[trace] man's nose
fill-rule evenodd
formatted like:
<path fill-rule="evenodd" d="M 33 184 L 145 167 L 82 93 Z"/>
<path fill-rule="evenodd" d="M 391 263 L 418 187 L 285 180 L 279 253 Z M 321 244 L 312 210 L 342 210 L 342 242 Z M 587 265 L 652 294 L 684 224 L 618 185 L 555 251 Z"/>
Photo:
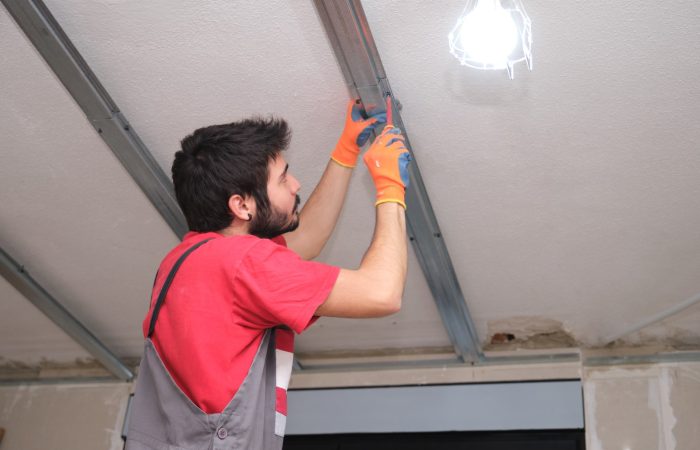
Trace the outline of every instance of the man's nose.
<path fill-rule="evenodd" d="M 299 181 L 295 178 L 297 177 L 292 176 L 293 182 L 293 193 L 295 194 L 301 189 L 301 185 Z"/>

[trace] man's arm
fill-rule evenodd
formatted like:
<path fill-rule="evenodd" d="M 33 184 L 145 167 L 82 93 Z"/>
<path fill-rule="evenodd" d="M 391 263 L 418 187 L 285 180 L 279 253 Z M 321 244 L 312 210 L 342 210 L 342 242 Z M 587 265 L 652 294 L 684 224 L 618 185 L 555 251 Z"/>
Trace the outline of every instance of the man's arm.
<path fill-rule="evenodd" d="M 406 275 L 407 257 L 405 214 L 405 189 L 408 184 L 408 164 L 411 158 L 398 131 L 389 125 L 372 145 L 364 158 L 377 188 L 376 217 L 375 232 L 371 243 L 358 269 L 354 270 L 342 269 L 328 298 L 316 311 L 316 315 L 342 317 L 376 317 L 396 313 L 400 308 Z"/>
<path fill-rule="evenodd" d="M 338 220 L 348 188 L 353 168 L 343 166 L 330 159 L 328 164 L 319 182 L 300 212 L 300 224 L 296 231 L 284 235 L 288 248 L 299 254 L 302 259 L 309 260 L 315 258 L 320 253 L 330 236 Z"/>
<path fill-rule="evenodd" d="M 288 247 L 307 260 L 315 258 L 322 250 L 330 236 L 336 224 L 345 199 L 352 172 L 360 152 L 360 148 L 368 139 L 375 126 L 386 122 L 386 114 L 382 113 L 372 115 L 368 119 L 364 119 L 361 114 L 361 106 L 358 101 L 348 101 L 344 130 L 336 146 L 331 154 L 331 158 L 319 182 L 300 213 L 300 224 L 296 231 L 284 235 Z"/>
<path fill-rule="evenodd" d="M 377 206 L 375 231 L 372 242 L 357 270 L 342 269 L 328 298 L 316 311 L 316 315 L 340 317 L 379 317 L 398 312 L 400 308 L 407 268 L 407 253 L 405 215 L 405 209 L 398 203 L 385 203 Z"/>

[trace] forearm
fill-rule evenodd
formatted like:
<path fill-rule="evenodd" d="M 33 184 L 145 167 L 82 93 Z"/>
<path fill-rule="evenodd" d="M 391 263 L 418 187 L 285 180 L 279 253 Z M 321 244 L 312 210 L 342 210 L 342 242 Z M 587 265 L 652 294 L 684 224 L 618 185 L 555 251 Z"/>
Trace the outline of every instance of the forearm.
<path fill-rule="evenodd" d="M 303 250 L 302 258 L 311 259 L 317 256 L 322 250 L 332 233 L 338 220 L 347 192 L 353 169 L 342 166 L 330 160 L 319 182 L 300 212 L 300 226 L 294 233 L 294 239 L 298 240 L 298 247 Z"/>
<path fill-rule="evenodd" d="M 400 309 L 407 268 L 407 249 L 405 207 L 405 188 L 408 184 L 407 166 L 410 161 L 410 155 L 404 144 L 403 137 L 392 127 L 387 127 L 377 138 L 364 156 L 364 160 L 374 180 L 377 189 L 375 230 L 372 241 L 357 270 L 341 269 L 335 284 L 328 298 L 316 311 L 318 315 L 327 315 L 341 317 L 376 317 L 395 313 Z"/>
<path fill-rule="evenodd" d="M 326 301 L 316 311 L 316 315 L 340 317 L 380 317 L 397 312 L 400 308 L 406 275 L 407 257 L 405 214 L 404 208 L 396 203 L 385 203 L 376 207 L 377 217 L 373 239 L 358 269 L 354 270 L 342 269 L 331 293 Z"/>
<path fill-rule="evenodd" d="M 392 203 L 379 204 L 376 209 L 376 220 L 374 236 L 370 245 L 362 260 L 358 271 L 370 280 L 374 289 L 381 293 L 381 297 L 386 298 L 399 309 L 406 277 L 407 265 L 407 251 L 405 213 L 404 208 L 397 203 Z"/>

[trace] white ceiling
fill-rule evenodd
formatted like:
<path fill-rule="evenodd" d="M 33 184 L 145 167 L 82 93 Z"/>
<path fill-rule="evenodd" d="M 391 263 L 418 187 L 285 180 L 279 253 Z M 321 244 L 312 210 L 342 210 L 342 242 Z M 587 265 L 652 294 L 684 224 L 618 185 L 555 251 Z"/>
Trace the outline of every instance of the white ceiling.
<path fill-rule="evenodd" d="M 488 341 L 491 332 L 510 332 L 520 336 L 564 330 L 584 346 L 599 345 L 602 339 L 700 292 L 700 126 L 696 125 L 700 106 L 700 4 L 693 2 L 586 1 L 550 2 L 530 0 L 524 3 L 533 22 L 534 72 L 516 66 L 515 81 L 498 72 L 482 72 L 460 66 L 447 50 L 447 36 L 465 2 L 365 1 L 363 6 L 394 92 L 403 105 L 402 116 L 481 341 Z M 49 0 L 47 6 L 167 174 L 180 139 L 199 126 L 230 121 L 253 114 L 273 113 L 287 119 L 295 132 L 287 158 L 309 195 L 341 130 L 348 91 L 311 1 L 232 2 L 228 1 L 192 2 L 116 0 Z M 141 353 L 140 328 L 155 267 L 177 240 L 4 8 L 0 8 L 0 99 L 1 166 L 0 175 L 0 244 L 113 351 L 123 357 Z M 443 347 L 451 345 L 413 252 L 402 313 L 388 318 L 358 321 L 325 318 L 299 339 L 298 350 L 305 353 Z M 0 284 L 0 362 L 66 361 L 88 356 L 4 280 Z M 370 240 L 373 224 L 373 185 L 363 168 L 356 175 L 340 225 L 320 259 L 343 266 L 356 266 Z M 700 305 L 632 336 L 632 340 L 672 341 L 700 345 Z"/>

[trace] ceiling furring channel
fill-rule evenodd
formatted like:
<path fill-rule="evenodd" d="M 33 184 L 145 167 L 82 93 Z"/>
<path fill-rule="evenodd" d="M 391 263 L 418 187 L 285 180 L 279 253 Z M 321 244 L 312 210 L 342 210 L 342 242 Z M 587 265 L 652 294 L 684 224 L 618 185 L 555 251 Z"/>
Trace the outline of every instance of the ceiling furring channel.
<path fill-rule="evenodd" d="M 84 348 L 98 361 L 117 378 L 126 381 L 132 380 L 135 374 L 124 364 L 93 334 L 50 294 L 30 276 L 23 266 L 16 262 L 4 249 L 0 248 L 0 274 L 23 295 L 65 332 Z"/>
<path fill-rule="evenodd" d="M 177 236 L 181 239 L 188 229 L 185 219 L 176 201 L 173 188 L 169 178 L 154 158 L 65 33 L 45 5 L 41 0 L 1 0 L 16 22 L 63 84 L 86 115 L 88 120 Z"/>
<path fill-rule="evenodd" d="M 365 16 L 360 0 L 314 0 L 315 5 L 341 68 L 351 96 L 360 99 L 364 105 L 373 105 L 381 110 L 387 95 L 391 96 L 393 108 L 393 121 L 404 133 L 407 147 L 411 153 L 413 160 L 409 167 L 411 183 L 407 189 L 406 197 L 408 208 L 406 213 L 409 237 L 459 361 L 475 364 L 483 359 L 477 335 L 434 212 L 404 125 Z"/>
<path fill-rule="evenodd" d="M 178 238 L 182 238 L 188 230 L 186 220 L 176 200 L 172 183 L 106 90 L 67 36 L 42 0 L 0 0 L 18 25 L 54 72 L 86 115 L 88 120 L 112 151 Z M 52 320 L 57 323 L 66 321 L 60 311 L 65 309 L 54 299 L 46 293 L 56 307 L 40 309 Z M 304 367 L 294 358 L 294 369 L 300 371 Z M 84 328 L 75 318 L 75 329 Z M 122 370 L 111 371 L 119 378 Z M 83 340 L 77 340 L 81 344 L 85 345 Z"/>

